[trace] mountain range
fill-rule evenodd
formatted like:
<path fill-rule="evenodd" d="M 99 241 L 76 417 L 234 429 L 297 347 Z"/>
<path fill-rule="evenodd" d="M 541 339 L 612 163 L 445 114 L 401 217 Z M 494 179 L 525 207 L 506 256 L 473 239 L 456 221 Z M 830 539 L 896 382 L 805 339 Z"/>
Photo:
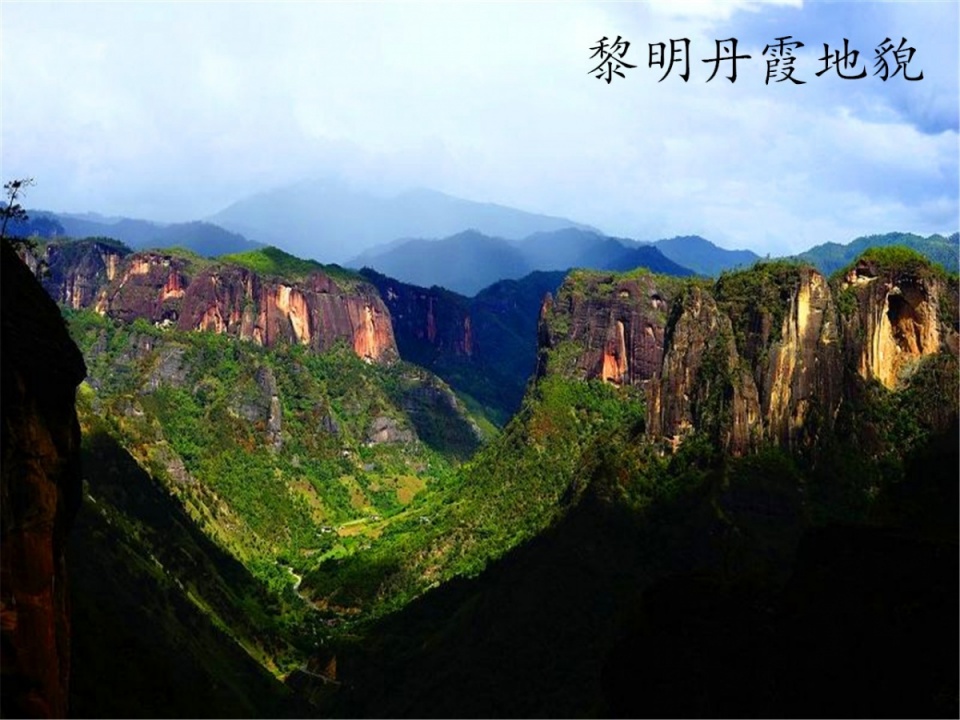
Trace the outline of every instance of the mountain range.
<path fill-rule="evenodd" d="M 655 247 L 603 236 L 597 233 L 573 228 L 566 228 L 561 230 L 535 233 L 522 239 L 513 241 L 487 236 L 472 230 L 437 240 L 413 240 L 391 243 L 383 249 L 373 249 L 362 254 L 347 264 L 352 267 L 369 267 L 400 280 L 423 286 L 442 286 L 468 296 L 502 279 L 517 279 L 535 271 L 562 271 L 582 267 L 605 270 L 622 271 L 640 267 L 656 272 L 679 276 L 692 275 L 692 271 L 668 259 Z"/>
<path fill-rule="evenodd" d="M 258 193 L 237 201 L 205 220 L 167 224 L 131 218 L 34 210 L 25 224 L 11 223 L 9 235 L 35 235 L 41 237 L 104 237 L 119 240 L 133 249 L 180 246 L 206 257 L 245 252 L 269 243 L 291 254 L 324 262 L 341 262 L 355 268 L 368 267 L 387 276 L 423 287 L 441 286 L 468 297 L 499 280 L 520 278 L 534 271 L 558 271 L 579 268 L 624 271 L 639 267 L 680 276 L 691 272 L 710 277 L 755 263 L 760 257 L 750 250 L 726 250 L 699 236 L 680 236 L 648 242 L 608 236 L 593 228 L 567 219 L 535 214 L 495 204 L 474 202 L 423 188 L 392 195 L 378 195 L 335 180 L 315 180 Z M 954 272 L 960 266 L 958 234 L 923 237 L 905 232 L 858 238 L 845 245 L 831 242 L 809 249 L 796 257 L 829 274 L 848 264 L 868 247 L 898 244 L 912 247 Z"/>
<path fill-rule="evenodd" d="M 892 232 L 884 234 L 861 237 L 846 244 L 827 243 L 813 247 L 797 256 L 800 260 L 812 263 L 825 274 L 831 274 L 850 264 L 863 252 L 869 248 L 896 245 L 912 248 L 953 273 L 960 271 L 960 232 L 947 236 L 936 234 L 925 237 L 911 233 Z"/>
<path fill-rule="evenodd" d="M 236 202 L 206 219 L 258 241 L 278 246 L 295 255 L 330 262 L 343 263 L 368 248 L 400 238 L 442 238 L 469 229 L 500 238 L 517 239 L 538 231 L 556 230 L 568 227 L 591 228 L 570 220 L 527 212 L 496 204 L 471 201 L 427 189 L 417 189 L 390 196 L 375 195 L 331 180 L 314 180 L 252 195 Z"/>
<path fill-rule="evenodd" d="M 74 238 L 102 237 L 121 241 L 133 249 L 173 247 L 182 247 L 205 257 L 214 257 L 229 253 L 236 253 L 254 249 L 263 245 L 211 223 L 200 221 L 166 224 L 131 218 L 107 218 L 94 213 L 78 214 L 55 213 L 41 210 L 33 210 L 28 212 L 29 218 L 26 223 L 12 223 L 7 232 L 12 236 L 25 236 L 36 235 L 43 238 L 67 237 Z"/>

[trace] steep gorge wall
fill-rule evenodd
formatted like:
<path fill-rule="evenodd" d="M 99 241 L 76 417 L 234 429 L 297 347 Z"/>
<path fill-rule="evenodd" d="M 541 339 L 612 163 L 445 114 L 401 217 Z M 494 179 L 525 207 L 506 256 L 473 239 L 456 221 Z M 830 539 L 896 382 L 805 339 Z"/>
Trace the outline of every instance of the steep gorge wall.
<path fill-rule="evenodd" d="M 2 401 L 0 487 L 0 630 L 2 681 L 2 714 L 6 717 L 66 717 L 70 661 L 70 626 L 67 573 L 64 557 L 66 537 L 81 501 L 80 430 L 75 411 L 75 390 L 87 372 L 81 354 L 68 335 L 58 309 L 6 242 L 0 246 L 2 275 Z"/>
<path fill-rule="evenodd" d="M 98 291 L 107 283 L 113 281 L 124 258 L 129 254 L 129 250 L 111 243 L 93 240 L 81 243 L 61 244 L 48 244 L 43 259 L 48 270 L 41 274 L 41 283 L 55 301 L 75 309 L 89 307 L 95 303 Z M 37 259 L 28 256 L 27 260 L 32 270 L 37 271 Z"/>
<path fill-rule="evenodd" d="M 817 429 L 814 414 L 825 413 L 829 416 L 839 402 L 840 384 L 840 364 L 836 312 L 829 287 L 824 277 L 810 268 L 801 268 L 791 275 L 786 285 L 785 313 L 780 327 L 778 343 L 767 341 L 768 359 L 765 365 L 756 358 L 752 363 L 759 377 L 758 393 L 762 401 L 761 416 L 764 420 L 765 436 L 784 445 L 812 442 Z"/>
<path fill-rule="evenodd" d="M 756 383 L 740 362 L 733 339 L 733 328 L 729 318 L 719 308 L 714 298 L 701 288 L 693 287 L 678 298 L 670 324 L 661 366 L 646 384 L 648 395 L 648 430 L 653 436 L 667 438 L 675 450 L 685 435 L 696 429 L 705 431 L 718 440 L 724 448 L 736 451 L 750 445 L 761 415 Z"/>
<path fill-rule="evenodd" d="M 741 427 L 735 417 L 729 449 L 739 454 L 766 440 L 791 449 L 813 446 L 823 428 L 831 426 L 841 398 L 842 375 L 836 310 L 826 278 L 812 268 L 774 263 L 746 271 L 722 276 L 713 289 L 719 309 L 730 319 L 734 340 L 730 367 L 738 372 L 728 372 L 727 378 L 734 401 L 759 402 L 756 414 L 746 419 L 746 426 Z"/>
<path fill-rule="evenodd" d="M 469 299 L 438 287 L 428 289 L 400 282 L 370 270 L 363 270 L 365 277 L 375 285 L 389 310 L 401 353 L 404 357 L 423 365 L 428 365 L 438 356 L 465 359 L 472 359 L 477 351 Z"/>

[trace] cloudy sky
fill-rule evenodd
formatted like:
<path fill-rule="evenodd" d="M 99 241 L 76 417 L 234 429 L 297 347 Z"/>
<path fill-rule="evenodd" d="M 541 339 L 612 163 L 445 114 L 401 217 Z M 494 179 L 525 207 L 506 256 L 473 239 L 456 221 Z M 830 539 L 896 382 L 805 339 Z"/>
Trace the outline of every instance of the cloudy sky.
<path fill-rule="evenodd" d="M 203 218 L 243 196 L 306 178 L 334 177 L 384 194 L 415 186 L 575 219 L 613 234 L 649 240 L 681 234 L 700 234 L 724 246 L 784 254 L 824 241 L 846 242 L 859 235 L 891 231 L 952 232 L 960 227 L 958 164 L 958 81 L 960 21 L 957 2 L 863 3 L 455 3 L 17 2 L 0 3 L 2 178 L 35 177 L 26 206 L 61 211 L 89 211 L 169 221 Z M 624 60 L 637 66 L 608 84 L 590 74 L 592 48 L 602 36 L 630 41 Z M 806 83 L 766 82 L 765 46 L 786 35 L 805 44 L 796 50 L 795 76 Z M 690 82 L 649 67 L 649 43 L 690 39 Z M 876 48 L 884 39 L 916 49 L 905 71 L 885 83 L 875 74 Z M 825 43 L 842 49 L 844 37 L 860 53 L 854 74 L 866 68 L 867 78 L 844 81 L 833 67 L 821 76 Z M 740 60 L 736 84 L 727 81 L 729 63 L 708 83 L 716 40 L 737 37 Z"/>

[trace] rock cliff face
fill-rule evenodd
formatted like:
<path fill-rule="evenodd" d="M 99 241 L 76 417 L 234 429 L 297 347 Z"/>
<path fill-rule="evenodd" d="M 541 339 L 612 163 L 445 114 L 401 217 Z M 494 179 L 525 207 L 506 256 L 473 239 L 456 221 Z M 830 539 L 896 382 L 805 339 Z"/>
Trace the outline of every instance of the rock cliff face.
<path fill-rule="evenodd" d="M 181 255 L 154 251 L 126 255 L 105 253 L 95 244 L 83 241 L 66 246 L 72 252 L 47 251 L 47 261 L 51 269 L 47 290 L 55 298 L 76 308 L 93 307 L 97 312 L 128 322 L 139 318 L 187 331 L 196 330 L 228 334 L 271 348 L 279 343 L 298 343 L 322 353 L 340 342 L 346 342 L 358 356 L 373 361 L 390 361 L 398 357 L 389 312 L 373 287 L 363 282 L 341 283 L 319 269 L 296 281 L 260 274 L 240 265 L 202 262 Z M 88 248 L 83 254 L 72 246 Z"/>
<path fill-rule="evenodd" d="M 783 445 L 810 442 L 817 428 L 815 413 L 834 410 L 839 400 L 840 374 L 836 312 L 828 285 L 822 275 L 809 268 L 788 272 L 778 286 L 784 301 L 785 312 L 775 339 L 771 337 L 765 338 L 760 348 L 766 349 L 766 362 L 763 362 L 763 349 L 759 357 L 747 357 L 753 369 L 759 397 L 762 401 L 761 414 L 765 436 Z"/>
<path fill-rule="evenodd" d="M 87 372 L 82 357 L 68 335 L 58 309 L 10 247 L 2 243 L 2 397 L 2 469 L 0 475 L 0 633 L 3 683 L 2 714 L 7 717 L 66 717 L 70 659 L 70 626 L 67 578 L 64 557 L 66 536 L 81 502 L 81 479 L 79 462 L 80 430 L 75 411 L 75 389 Z"/>
<path fill-rule="evenodd" d="M 501 280 L 470 299 L 439 287 L 424 288 L 400 282 L 365 267 L 361 272 L 379 291 L 391 314 L 395 336 L 401 357 L 434 372 L 458 391 L 472 398 L 488 411 L 488 418 L 496 424 L 505 424 L 520 405 L 528 380 L 536 368 L 538 315 L 545 294 L 557 291 L 565 272 L 533 273 L 519 280 Z"/>
<path fill-rule="evenodd" d="M 940 352 L 944 348 L 957 355 L 957 328 L 948 315 L 956 315 L 957 289 L 945 279 L 916 267 L 889 268 L 868 259 L 861 259 L 844 277 L 839 286 L 840 291 L 852 299 L 853 309 L 846 320 L 847 330 L 844 348 L 848 360 L 865 380 L 876 379 L 889 389 L 897 388 L 922 357 Z"/>
<path fill-rule="evenodd" d="M 97 294 L 101 287 L 115 278 L 122 261 L 129 254 L 129 250 L 113 243 L 93 240 L 81 243 L 48 245 L 44 259 L 49 271 L 40 279 L 45 290 L 59 303 L 78 309 L 91 306 L 95 303 Z M 35 259 L 32 268 L 36 269 Z"/>
<path fill-rule="evenodd" d="M 729 448 L 738 454 L 766 440 L 792 449 L 813 445 L 824 426 L 830 426 L 841 399 L 841 369 L 836 308 L 826 279 L 812 268 L 775 263 L 721 277 L 713 289 L 719 307 L 731 321 L 734 337 L 731 371 L 727 373 L 734 400 L 750 403 L 754 397 L 759 404 L 757 412 L 733 419 Z"/>
<path fill-rule="evenodd" d="M 436 357 L 472 359 L 478 350 L 472 326 L 470 299 L 438 287 L 428 289 L 397 281 L 370 270 L 364 270 L 364 274 L 378 289 L 389 310 L 402 355 L 421 364 L 428 364 L 430 360 Z"/>
<path fill-rule="evenodd" d="M 631 280 L 597 275 L 571 276 L 554 301 L 544 304 L 540 334 L 541 356 L 540 373 L 557 371 L 609 382 L 645 386 L 648 398 L 647 432 L 677 447 L 695 428 L 705 432 L 726 449 L 738 455 L 767 442 L 794 449 L 812 449 L 833 427 L 841 405 L 856 395 L 858 386 L 875 380 L 892 390 L 901 388 L 924 356 L 945 352 L 957 355 L 957 285 L 925 263 L 888 265 L 865 259 L 832 285 L 814 268 L 784 263 L 760 264 L 753 269 L 724 275 L 711 287 L 693 282 L 679 289 L 662 278 L 647 277 Z"/>
<path fill-rule="evenodd" d="M 668 438 L 673 448 L 677 447 L 685 435 L 696 429 L 704 430 L 717 439 L 727 449 L 737 450 L 749 444 L 752 435 L 757 429 L 760 407 L 756 385 L 740 363 L 734 342 L 732 324 L 711 295 L 699 287 L 693 287 L 677 298 L 660 369 L 647 383 L 648 395 L 648 424 L 651 435 Z"/>
<path fill-rule="evenodd" d="M 573 368 L 564 369 L 584 378 L 599 378 L 617 385 L 632 385 L 644 383 L 652 378 L 661 367 L 664 348 L 664 334 L 669 304 L 678 287 L 677 279 L 644 274 L 634 277 L 581 272 L 571 274 L 554 299 L 548 299 L 541 314 L 539 375 L 548 372 L 549 355 L 543 352 L 568 342 L 579 349 Z"/>

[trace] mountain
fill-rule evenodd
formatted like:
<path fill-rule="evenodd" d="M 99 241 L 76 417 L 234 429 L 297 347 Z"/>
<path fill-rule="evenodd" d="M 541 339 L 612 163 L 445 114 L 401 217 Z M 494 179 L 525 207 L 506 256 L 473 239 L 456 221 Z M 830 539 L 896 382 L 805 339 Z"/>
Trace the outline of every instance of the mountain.
<path fill-rule="evenodd" d="M 262 620 L 291 613 L 292 601 L 272 599 L 254 576 L 207 535 L 173 495 L 112 438 L 104 422 L 88 412 L 84 415 L 82 462 L 85 480 L 84 497 L 66 550 L 70 572 L 72 655 L 69 706 L 72 717 L 135 717 L 156 714 L 173 717 L 208 717 L 226 715 L 237 717 L 305 717 L 312 710 L 265 667 L 286 641 L 274 622 Z"/>
<path fill-rule="evenodd" d="M 679 236 L 673 238 L 654 241 L 653 245 L 669 259 L 704 276 L 714 277 L 727 270 L 749 267 L 761 257 L 749 250 L 727 250 L 719 247 L 699 236 Z"/>
<path fill-rule="evenodd" d="M 713 276 L 724 270 L 753 264 L 760 257 L 750 251 L 727 251 L 698 236 L 678 237 L 645 244 L 631 239 L 607 237 L 597 233 L 574 228 L 537 233 L 517 242 L 530 264 L 538 269 L 547 270 L 578 268 L 621 271 L 627 271 L 639 267 L 646 267 L 655 272 L 673 275 L 686 275 L 691 270 L 703 275 Z"/>
<path fill-rule="evenodd" d="M 43 214 L 37 215 L 31 212 L 26 220 L 13 218 L 8 221 L 6 232 L 9 237 L 25 238 L 34 237 L 50 238 L 64 236 L 66 232 L 62 224 L 56 217 Z"/>
<path fill-rule="evenodd" d="M 934 717 L 950 716 L 957 703 L 948 692 L 956 685 L 955 608 L 956 545 L 884 528 L 861 525 L 801 529 L 796 492 L 783 492 L 801 479 L 788 463 L 733 461 L 730 473 L 688 461 L 687 471 L 671 477 L 685 486 L 648 504 L 645 512 L 632 511 L 613 499 L 616 485 L 612 470 L 595 470 L 584 498 L 544 533 L 491 565 L 477 578 L 449 582 L 369 629 L 367 642 L 342 649 L 337 656 L 341 687 L 323 711 L 338 717 L 669 717 L 899 716 L 913 712 Z M 787 577 L 776 582 L 750 568 L 751 559 L 767 551 Z M 788 539 L 773 549 L 763 543 L 779 532 Z M 956 467 L 956 449 L 934 457 Z M 777 483 L 776 471 L 786 472 L 786 482 Z M 830 690 L 811 694 L 811 686 Z"/>
<path fill-rule="evenodd" d="M 371 247 L 400 238 L 442 238 L 470 229 L 489 235 L 509 239 L 524 237 L 534 232 L 569 227 L 587 227 L 565 219 L 531 213 L 495 204 L 470 201 L 427 189 L 412 190 L 393 196 L 377 196 L 332 180 L 317 180 L 304 182 L 251 196 L 236 202 L 208 219 L 212 222 L 262 242 L 278 246 L 296 255 L 326 261 L 343 262 Z"/>
<path fill-rule="evenodd" d="M 911 248 L 954 273 L 960 272 L 960 234 L 956 233 L 946 237 L 936 234 L 924 237 L 910 233 L 889 233 L 882 235 L 876 235 L 860 237 L 845 245 L 831 242 L 816 246 L 796 256 L 800 259 L 811 263 L 825 274 L 830 275 L 852 262 L 863 252 L 869 248 L 899 245 Z"/>
<path fill-rule="evenodd" d="M 164 224 L 128 218 L 104 218 L 95 214 L 76 215 L 43 211 L 29 211 L 30 220 L 24 228 L 14 228 L 12 235 L 19 233 L 50 239 L 65 237 L 76 238 L 100 237 L 118 240 L 135 249 L 181 247 L 205 257 L 214 257 L 225 254 L 243 252 L 259 248 L 261 244 L 207 222 L 195 222 Z"/>
<path fill-rule="evenodd" d="M 205 330 L 235 336 L 269 348 L 281 343 L 303 344 L 320 353 L 343 341 L 361 358 L 386 362 L 397 356 L 388 312 L 374 289 L 358 276 L 336 267 L 300 260 L 272 248 L 225 256 L 217 263 L 181 250 L 153 251 L 131 254 L 127 248 L 98 240 L 71 242 L 55 241 L 43 246 L 43 257 L 48 269 L 43 282 L 49 294 L 59 302 L 75 309 L 94 307 L 100 312 L 128 323 L 139 318 L 150 323 L 185 330 Z"/>
<path fill-rule="evenodd" d="M 465 295 L 473 295 L 482 288 L 502 279 L 516 279 L 532 271 L 556 271 L 579 267 L 624 271 L 640 267 L 667 274 L 682 276 L 693 273 L 663 256 L 657 249 L 575 228 L 568 228 L 556 231 L 535 233 L 520 240 L 512 242 L 470 231 L 439 240 L 412 240 L 391 243 L 368 251 L 349 262 L 350 267 L 367 266 L 402 281 L 425 286 L 437 285 Z"/>
<path fill-rule="evenodd" d="M 830 282 L 811 266 L 783 261 L 760 263 L 748 270 L 724 274 L 711 288 L 639 272 L 619 277 L 580 271 L 568 276 L 556 299 L 547 304 L 543 317 L 539 375 L 552 372 L 647 389 L 648 398 L 647 432 L 676 447 L 689 432 L 708 433 L 713 444 L 740 455 L 768 442 L 797 451 L 817 451 L 850 409 L 863 401 L 864 384 L 894 390 L 955 373 L 959 338 L 954 320 L 958 298 L 957 279 L 908 248 L 888 247 L 867 250 L 843 277 Z M 921 407 L 928 423 L 938 428 L 956 405 Z M 923 389 L 915 401 L 928 403 Z M 899 441 L 906 446 L 912 439 L 906 433 Z"/>
<path fill-rule="evenodd" d="M 555 231 L 536 233 L 516 242 L 531 266 L 539 270 L 567 270 L 571 268 L 583 268 L 619 271 L 627 271 L 639 267 L 644 267 L 654 272 L 680 276 L 691 274 L 688 267 L 678 264 L 655 248 L 629 239 L 615 238 L 574 228 Z"/>
<path fill-rule="evenodd" d="M 211 261 L 180 251 L 133 253 L 119 246 L 92 240 L 43 245 L 48 271 L 43 280 L 48 293 L 72 311 L 70 329 L 88 361 L 91 412 L 104 412 L 124 428 L 117 441 L 140 460 L 150 456 L 151 475 L 171 483 L 198 472 L 206 481 L 181 487 L 202 508 L 225 500 L 232 509 L 220 508 L 209 517 L 224 518 L 229 531 L 215 522 L 220 540 L 239 543 L 243 556 L 272 557 L 273 543 L 316 543 L 320 524 L 398 513 L 433 478 L 439 487 L 450 466 L 471 454 L 483 439 L 482 431 L 450 389 L 432 374 L 399 360 L 389 312 L 374 286 L 352 272 L 292 257 L 270 248 Z M 246 477 L 257 477 L 280 492 L 267 504 L 236 479 L 241 466 Z M 256 536 L 260 532 L 280 534 L 269 542 Z M 220 498 L 211 499 L 209 484 Z"/>

